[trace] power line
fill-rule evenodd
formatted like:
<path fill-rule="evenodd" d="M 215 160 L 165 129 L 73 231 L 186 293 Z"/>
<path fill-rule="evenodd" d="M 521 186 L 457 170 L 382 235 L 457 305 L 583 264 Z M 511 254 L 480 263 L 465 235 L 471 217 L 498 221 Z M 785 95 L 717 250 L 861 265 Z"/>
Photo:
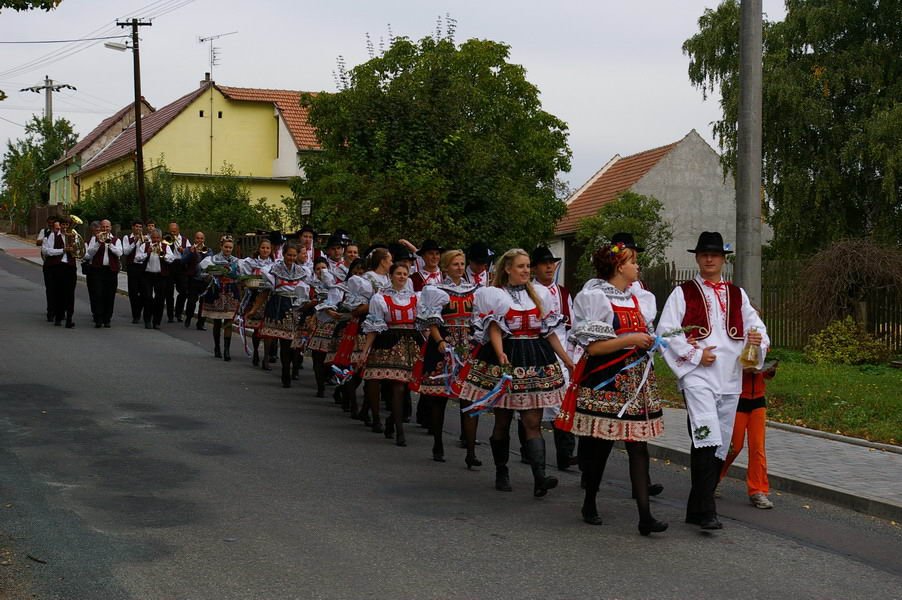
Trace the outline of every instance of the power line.
<path fill-rule="evenodd" d="M 116 36 L 94 37 L 73 39 L 61 40 L 36 40 L 4 41 L 0 41 L 0 44 L 45 44 L 68 43 L 113 39 L 118 39 L 124 36 L 120 35 Z"/>
<path fill-rule="evenodd" d="M 26 125 L 18 123 L 14 121 L 7 119 L 4 117 L 0 116 L 0 120 L 2 120 L 11 124 L 24 128 L 26 127 Z"/>

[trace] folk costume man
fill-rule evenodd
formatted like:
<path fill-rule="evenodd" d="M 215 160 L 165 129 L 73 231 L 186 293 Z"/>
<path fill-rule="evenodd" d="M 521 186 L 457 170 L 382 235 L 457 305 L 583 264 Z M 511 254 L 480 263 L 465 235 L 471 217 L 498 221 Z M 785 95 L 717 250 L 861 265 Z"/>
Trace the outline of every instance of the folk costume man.
<path fill-rule="evenodd" d="M 555 329 L 555 333 L 563 346 L 567 347 L 568 333 L 572 325 L 572 297 L 567 288 L 557 283 L 555 277 L 561 258 L 555 257 L 549 248 L 545 246 L 537 246 L 530 255 L 530 262 L 534 278 L 533 285 L 545 287 L 548 291 L 551 301 L 551 310 L 565 317 Z M 555 426 L 553 430 L 556 452 L 556 462 L 559 470 L 567 470 L 571 465 L 576 444 L 576 438 L 572 433 L 559 430 Z M 545 409 L 543 416 L 543 421 L 554 421 L 559 411 L 558 407 Z M 568 372 L 564 369 L 565 380 L 569 383 Z"/>
<path fill-rule="evenodd" d="M 168 322 L 172 323 L 174 319 L 181 323 L 188 292 L 188 278 L 185 274 L 183 264 L 179 259 L 170 265 L 168 278 L 166 282 L 165 296 L 166 300 L 166 310 Z M 168 233 L 172 251 L 177 258 L 181 257 L 183 252 L 191 245 L 187 237 L 181 235 L 178 223 L 172 221 L 168 226 Z"/>
<path fill-rule="evenodd" d="M 745 291 L 721 278 L 726 256 L 733 251 L 725 248 L 721 234 L 717 232 L 703 232 L 693 250 L 700 274 L 674 289 L 666 303 L 658 323 L 657 334 L 665 337 L 668 344 L 662 355 L 676 376 L 687 407 L 691 444 L 691 490 L 687 504 L 686 523 L 699 525 L 703 529 L 721 529 L 722 525 L 717 517 L 714 495 L 723 462 L 728 452 L 737 405 L 742 388 L 742 370 L 738 360 L 746 343 L 760 347 L 758 368 L 762 367 L 769 341 L 764 324 L 750 303 Z"/>
<path fill-rule="evenodd" d="M 64 316 L 66 320 L 66 328 L 75 328 L 73 319 L 75 290 L 77 279 L 77 268 L 76 247 L 70 243 L 75 237 L 66 237 L 71 225 L 68 219 L 56 219 L 54 226 L 54 231 L 44 239 L 42 249 L 47 270 L 47 279 L 52 315 L 56 326 L 61 326 Z"/>
<path fill-rule="evenodd" d="M 411 275 L 410 279 L 416 292 L 421 292 L 426 285 L 440 285 L 443 281 L 443 276 L 439 264 L 441 259 L 441 255 L 444 250 L 435 240 L 427 239 L 423 243 L 414 253 L 418 256 L 416 263 L 416 268 Z"/>
<path fill-rule="evenodd" d="M 197 231 L 194 236 L 193 244 L 184 250 L 181 256 L 184 272 L 188 280 L 187 298 L 184 315 L 184 326 L 189 329 L 197 308 L 196 330 L 205 331 L 205 319 L 203 315 L 203 302 L 201 298 L 208 284 L 207 280 L 203 277 L 204 273 L 198 268 L 200 262 L 213 254 L 212 250 L 205 245 L 205 234 L 201 231 Z"/>
<path fill-rule="evenodd" d="M 146 329 L 159 329 L 165 307 L 165 297 L 166 281 L 169 277 L 169 266 L 178 259 L 173 252 L 171 245 L 162 244 L 162 233 L 159 229 L 155 229 L 150 232 L 150 237 L 136 251 L 135 262 L 144 265 L 142 281 L 143 288 L 142 293 L 144 301 L 143 317 Z"/>
<path fill-rule="evenodd" d="M 91 239 L 86 250 L 86 258 L 90 263 L 92 277 L 88 279 L 89 293 L 92 298 L 92 309 L 95 328 L 109 328 L 113 312 L 120 268 L 120 258 L 123 252 L 120 240 L 111 232 L 111 222 L 103 219 L 100 223 L 100 232 Z"/>
<path fill-rule="evenodd" d="M 335 283 L 341 283 L 346 281 L 348 277 L 348 268 L 345 264 L 343 258 L 345 247 L 350 241 L 349 235 L 344 230 L 336 230 L 329 238 L 326 245 L 325 256 L 327 263 L 327 268 L 334 278 Z"/>
<path fill-rule="evenodd" d="M 491 274 L 489 270 L 495 254 L 485 243 L 477 241 L 471 244 L 466 251 L 466 257 L 468 264 L 464 277 L 467 282 L 481 287 L 491 285 Z"/>
<path fill-rule="evenodd" d="M 122 248 L 121 265 L 127 272 L 127 288 L 133 325 L 139 323 L 141 318 L 143 308 L 142 285 L 142 279 L 143 265 L 135 262 L 135 254 L 138 246 L 143 244 L 144 238 L 144 229 L 143 222 L 139 219 L 131 221 L 131 233 L 121 239 Z"/>

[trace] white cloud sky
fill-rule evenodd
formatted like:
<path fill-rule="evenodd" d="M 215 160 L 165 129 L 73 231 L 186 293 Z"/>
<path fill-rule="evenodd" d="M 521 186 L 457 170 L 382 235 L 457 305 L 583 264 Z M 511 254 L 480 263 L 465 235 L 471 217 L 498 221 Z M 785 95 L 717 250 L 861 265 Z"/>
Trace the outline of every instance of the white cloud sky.
<path fill-rule="evenodd" d="M 688 58 L 681 53 L 682 42 L 697 31 L 697 21 L 705 8 L 715 8 L 718 0 L 576 0 L 556 2 L 529 0 L 334 0 L 327 2 L 308 0 L 195 0 L 154 20 L 152 27 L 141 28 L 142 93 L 154 107 L 162 107 L 195 87 L 208 69 L 208 45 L 199 43 L 197 37 L 239 31 L 218 41 L 220 64 L 214 71 L 214 80 L 225 85 L 335 91 L 332 74 L 339 54 L 351 65 L 367 60 L 366 33 L 377 43 L 388 31 L 415 39 L 433 33 L 437 16 L 449 13 L 457 22 L 457 41 L 475 37 L 505 42 L 511 46 L 511 61 L 525 66 L 528 79 L 541 89 L 544 108 L 569 124 L 574 168 L 562 177 L 577 188 L 615 153 L 626 155 L 676 141 L 694 128 L 713 145 L 710 123 L 720 117 L 716 98 L 704 101 L 687 79 Z M 0 104 L 0 117 L 21 124 L 44 109 L 43 97 L 17 90 L 42 82 L 44 76 L 79 88 L 54 94 L 54 115 L 69 118 L 83 136 L 102 119 L 133 100 L 131 53 L 111 52 L 98 41 L 80 53 L 27 70 L 8 72 L 47 53 L 73 46 L 53 45 L 0 45 L 0 86 L 10 97 Z M 76 38 L 115 28 L 116 19 L 127 15 L 144 16 L 183 4 L 185 0 L 64 0 L 55 12 L 0 13 L 0 41 Z M 770 20 L 782 19 L 785 13 L 782 0 L 763 0 L 764 10 Z M 23 136 L 23 129 L 0 118 L 0 141 Z"/>

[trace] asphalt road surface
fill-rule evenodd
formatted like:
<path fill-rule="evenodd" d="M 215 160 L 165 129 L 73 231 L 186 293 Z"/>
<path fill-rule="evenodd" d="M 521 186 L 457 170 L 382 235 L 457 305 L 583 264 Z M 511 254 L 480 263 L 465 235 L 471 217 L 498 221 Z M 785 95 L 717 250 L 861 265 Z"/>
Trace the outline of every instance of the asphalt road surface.
<path fill-rule="evenodd" d="M 902 532 L 897 525 L 792 495 L 775 495 L 776 510 L 762 512 L 748 505 L 740 482 L 727 481 L 720 507 L 725 530 L 709 534 L 682 523 L 689 473 L 681 466 L 653 462 L 653 479 L 666 485 L 663 495 L 653 501 L 654 514 L 672 525 L 666 533 L 639 537 L 623 451 L 613 453 L 598 501 L 605 525 L 589 527 L 578 517 L 581 498 L 577 473 L 561 473 L 561 486 L 539 501 L 532 497 L 529 469 L 511 457 L 513 493 L 495 492 L 488 445 L 478 447 L 485 467 L 467 472 L 451 431 L 446 438 L 446 464 L 431 461 L 431 439 L 412 426 L 404 449 L 345 417 L 329 400 L 313 398 L 309 365 L 293 389 L 281 389 L 277 374 L 255 370 L 236 347 L 231 364 L 212 358 L 210 334 L 164 323 L 160 332 L 129 324 L 126 300 L 120 296 L 112 329 L 92 328 L 85 287 L 79 283 L 75 330 L 46 324 L 40 269 L 0 254 L 0 598 L 81 599 L 502 598 L 902 598 Z M 480 438 L 487 438 L 490 423 L 480 424 Z"/>

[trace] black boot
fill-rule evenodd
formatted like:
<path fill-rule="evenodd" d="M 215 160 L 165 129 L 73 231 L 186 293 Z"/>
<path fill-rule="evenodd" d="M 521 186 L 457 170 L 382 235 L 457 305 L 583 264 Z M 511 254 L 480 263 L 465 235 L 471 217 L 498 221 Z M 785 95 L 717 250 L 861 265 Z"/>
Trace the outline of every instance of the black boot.
<path fill-rule="evenodd" d="M 566 432 L 554 427 L 553 429 L 556 457 L 557 468 L 562 471 L 567 471 L 573 462 L 572 459 L 576 444 L 575 435 L 570 432 Z"/>
<path fill-rule="evenodd" d="M 282 370 L 281 376 L 282 386 L 285 388 L 291 388 L 291 382 L 290 367 L 287 365 L 283 365 Z"/>
<path fill-rule="evenodd" d="M 230 356 L 230 352 L 231 336 L 224 338 L 223 345 L 224 343 L 223 350 L 223 360 L 227 362 L 231 360 Z"/>
<path fill-rule="evenodd" d="M 558 484 L 558 480 L 554 477 L 546 476 L 545 471 L 545 460 L 546 456 L 545 443 L 544 439 L 540 438 L 526 440 L 526 449 L 534 479 L 534 497 L 540 497 L 545 496 L 548 490 L 555 488 Z"/>
<path fill-rule="evenodd" d="M 490 443 L 496 468 L 496 479 L 495 486 L 496 490 L 508 492 L 512 491 L 507 464 L 509 456 L 509 439 L 501 440 L 497 440 L 492 437 Z"/>
<path fill-rule="evenodd" d="M 253 354 L 252 359 L 252 364 L 254 367 L 259 366 L 260 362 L 259 351 L 259 344 L 256 339 L 254 342 Z"/>
<path fill-rule="evenodd" d="M 214 341 L 214 357 L 218 358 L 222 358 L 221 347 L 221 323 L 218 321 L 214 321 L 213 331 Z"/>

